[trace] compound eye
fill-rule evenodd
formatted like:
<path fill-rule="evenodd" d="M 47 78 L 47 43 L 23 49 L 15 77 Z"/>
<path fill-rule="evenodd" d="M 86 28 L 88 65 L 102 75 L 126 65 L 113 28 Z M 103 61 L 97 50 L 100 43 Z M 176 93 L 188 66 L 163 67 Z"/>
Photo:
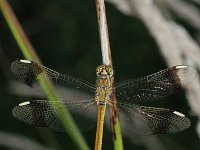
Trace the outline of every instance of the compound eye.
<path fill-rule="evenodd" d="M 98 77 L 102 71 L 102 68 L 97 68 L 96 73 Z"/>
<path fill-rule="evenodd" d="M 112 70 L 111 69 L 107 69 L 108 75 L 112 75 Z"/>
<path fill-rule="evenodd" d="M 100 73 L 101 71 L 100 67 L 98 70 L 97 68 L 97 73 Z"/>
<path fill-rule="evenodd" d="M 109 75 L 110 73 L 111 72 L 109 68 L 107 68 L 106 71 Z"/>

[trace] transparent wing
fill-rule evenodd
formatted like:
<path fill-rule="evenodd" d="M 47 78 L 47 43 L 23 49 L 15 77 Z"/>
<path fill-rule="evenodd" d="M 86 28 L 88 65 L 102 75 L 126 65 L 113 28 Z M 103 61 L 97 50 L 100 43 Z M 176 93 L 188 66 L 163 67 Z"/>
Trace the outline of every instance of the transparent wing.
<path fill-rule="evenodd" d="M 159 100 L 167 97 L 181 90 L 186 85 L 190 83 L 196 77 L 196 73 L 195 69 L 190 66 L 176 66 L 169 68 L 156 73 L 151 75 L 133 80 L 129 80 L 118 84 L 116 84 L 116 91 L 117 99 L 122 101 L 127 100 L 140 101 Z"/>
<path fill-rule="evenodd" d="M 148 107 L 136 105 L 124 104 L 120 103 L 122 104 L 118 104 L 118 105 L 120 113 L 119 119 L 120 117 L 120 124 L 122 127 L 122 131 L 125 132 L 131 133 L 137 135 L 143 135 L 162 134 L 169 134 L 179 132 L 186 129 L 190 127 L 191 124 L 189 119 L 183 114 L 179 112 L 173 110 L 162 108 Z"/>
<path fill-rule="evenodd" d="M 56 89 L 57 95 L 59 97 L 65 99 L 65 98 L 70 99 L 93 99 L 94 97 L 95 86 L 94 86 L 86 81 L 81 80 L 77 78 L 59 73 L 48 68 L 42 65 L 36 63 L 32 61 L 24 60 L 17 60 L 12 63 L 11 68 L 16 77 L 21 80 L 27 85 L 32 88 L 42 93 L 44 93 L 39 84 L 39 77 L 42 77 L 43 80 L 51 80 L 55 89 Z"/>
<path fill-rule="evenodd" d="M 59 106 L 60 105 L 64 106 L 71 114 L 75 122 L 78 126 L 80 130 L 87 130 L 95 126 L 96 116 L 97 115 L 96 110 L 96 106 L 93 101 L 89 101 L 85 102 L 86 101 L 80 102 L 76 102 L 66 103 L 57 101 L 37 100 L 33 100 L 35 101 L 30 101 L 24 102 L 14 107 L 12 113 L 14 117 L 32 126 L 39 127 L 44 127 L 52 129 L 58 131 L 66 131 L 62 124 L 57 116 L 56 112 L 60 113 Z M 67 123 L 70 125 L 70 122 Z"/>

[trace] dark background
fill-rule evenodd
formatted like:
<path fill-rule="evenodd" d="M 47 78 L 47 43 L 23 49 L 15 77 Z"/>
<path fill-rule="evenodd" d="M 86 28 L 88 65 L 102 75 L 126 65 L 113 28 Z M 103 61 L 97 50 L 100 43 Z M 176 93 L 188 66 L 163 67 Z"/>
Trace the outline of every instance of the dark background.
<path fill-rule="evenodd" d="M 11 5 L 26 33 L 37 52 L 44 65 L 59 72 L 75 76 L 95 84 L 95 70 L 97 66 L 101 64 L 101 55 L 96 14 L 95 1 L 87 0 L 51 0 L 47 1 L 41 0 L 9 0 Z M 113 5 L 106 3 L 107 15 L 111 47 L 112 51 L 113 66 L 115 70 L 115 74 L 116 82 L 147 75 L 158 71 L 167 67 L 162 57 L 159 52 L 158 47 L 145 26 L 140 20 L 124 15 L 117 10 Z M 10 81 L 15 79 L 10 70 L 10 63 L 17 59 L 22 59 L 23 57 L 2 15 L 0 15 L 0 43 L 1 47 L 0 82 L 0 130 L 25 136 L 45 145 L 51 146 L 57 149 L 77 149 L 66 133 L 58 133 L 51 131 L 42 129 L 40 132 L 36 129 L 21 122 L 12 117 L 11 109 L 21 101 L 26 101 L 30 97 L 24 97 L 16 96 L 10 93 L 9 85 Z M 178 134 L 168 135 L 158 135 L 160 143 L 164 146 L 166 150 L 170 149 L 191 150 L 199 150 L 200 144 L 196 131 L 197 118 L 193 116 L 184 95 L 184 91 L 161 102 L 150 103 L 149 106 L 156 106 L 173 109 L 184 113 L 192 120 L 192 126 L 187 130 Z M 149 149 L 143 144 L 134 144 L 128 138 L 124 138 L 124 144 L 125 150 L 134 150 L 132 149 L 142 150 Z M 111 131 L 105 130 L 103 144 L 103 150 L 109 150 L 113 147 Z M 95 134 L 95 129 L 88 132 L 82 133 L 92 150 L 93 149 Z M 56 141 L 50 137 L 56 136 L 58 146 L 56 148 Z M 7 148 L 0 145 L 0 150 L 6 150 Z M 134 136 L 131 138 L 138 138 Z M 189 28 L 192 33 L 192 29 Z"/>

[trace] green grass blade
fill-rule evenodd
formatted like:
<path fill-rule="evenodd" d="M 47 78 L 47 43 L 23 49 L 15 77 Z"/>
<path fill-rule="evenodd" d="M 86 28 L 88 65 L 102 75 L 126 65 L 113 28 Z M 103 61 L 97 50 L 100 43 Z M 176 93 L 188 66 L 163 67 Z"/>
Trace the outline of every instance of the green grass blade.
<path fill-rule="evenodd" d="M 121 131 L 121 127 L 120 126 L 118 117 L 117 116 L 116 124 L 114 126 L 115 137 L 113 137 L 114 146 L 114 150 L 123 150 L 124 148 L 123 147 L 123 143 Z"/>

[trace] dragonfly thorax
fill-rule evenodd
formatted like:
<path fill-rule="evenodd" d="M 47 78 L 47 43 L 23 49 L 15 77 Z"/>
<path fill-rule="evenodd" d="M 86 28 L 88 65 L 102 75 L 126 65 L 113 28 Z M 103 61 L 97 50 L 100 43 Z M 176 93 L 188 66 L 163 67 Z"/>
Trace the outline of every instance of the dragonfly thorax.
<path fill-rule="evenodd" d="M 114 72 L 111 66 L 107 65 L 101 65 L 97 67 L 96 72 L 97 77 L 104 78 L 106 78 L 111 77 L 109 78 L 113 77 L 114 73 Z"/>
<path fill-rule="evenodd" d="M 95 98 L 98 105 L 104 105 L 110 101 L 111 101 L 112 89 L 112 83 L 111 83 L 114 73 L 114 72 L 111 66 L 106 65 L 102 65 L 98 67 L 97 67 L 96 71 L 97 77 L 96 88 L 97 86 L 96 91 L 96 96 Z"/>
<path fill-rule="evenodd" d="M 110 87 L 111 88 L 103 87 L 99 86 L 101 87 L 97 87 L 96 95 L 95 99 L 96 99 L 97 104 L 103 105 L 110 102 L 112 99 L 112 88 Z"/>
<path fill-rule="evenodd" d="M 105 105 L 105 104 L 110 102 L 112 98 L 112 93 L 113 87 L 112 89 L 113 72 L 113 68 L 112 70 L 111 66 L 102 65 L 100 66 L 96 69 L 97 76 L 96 87 L 96 95 L 95 99 L 98 105 Z"/>

